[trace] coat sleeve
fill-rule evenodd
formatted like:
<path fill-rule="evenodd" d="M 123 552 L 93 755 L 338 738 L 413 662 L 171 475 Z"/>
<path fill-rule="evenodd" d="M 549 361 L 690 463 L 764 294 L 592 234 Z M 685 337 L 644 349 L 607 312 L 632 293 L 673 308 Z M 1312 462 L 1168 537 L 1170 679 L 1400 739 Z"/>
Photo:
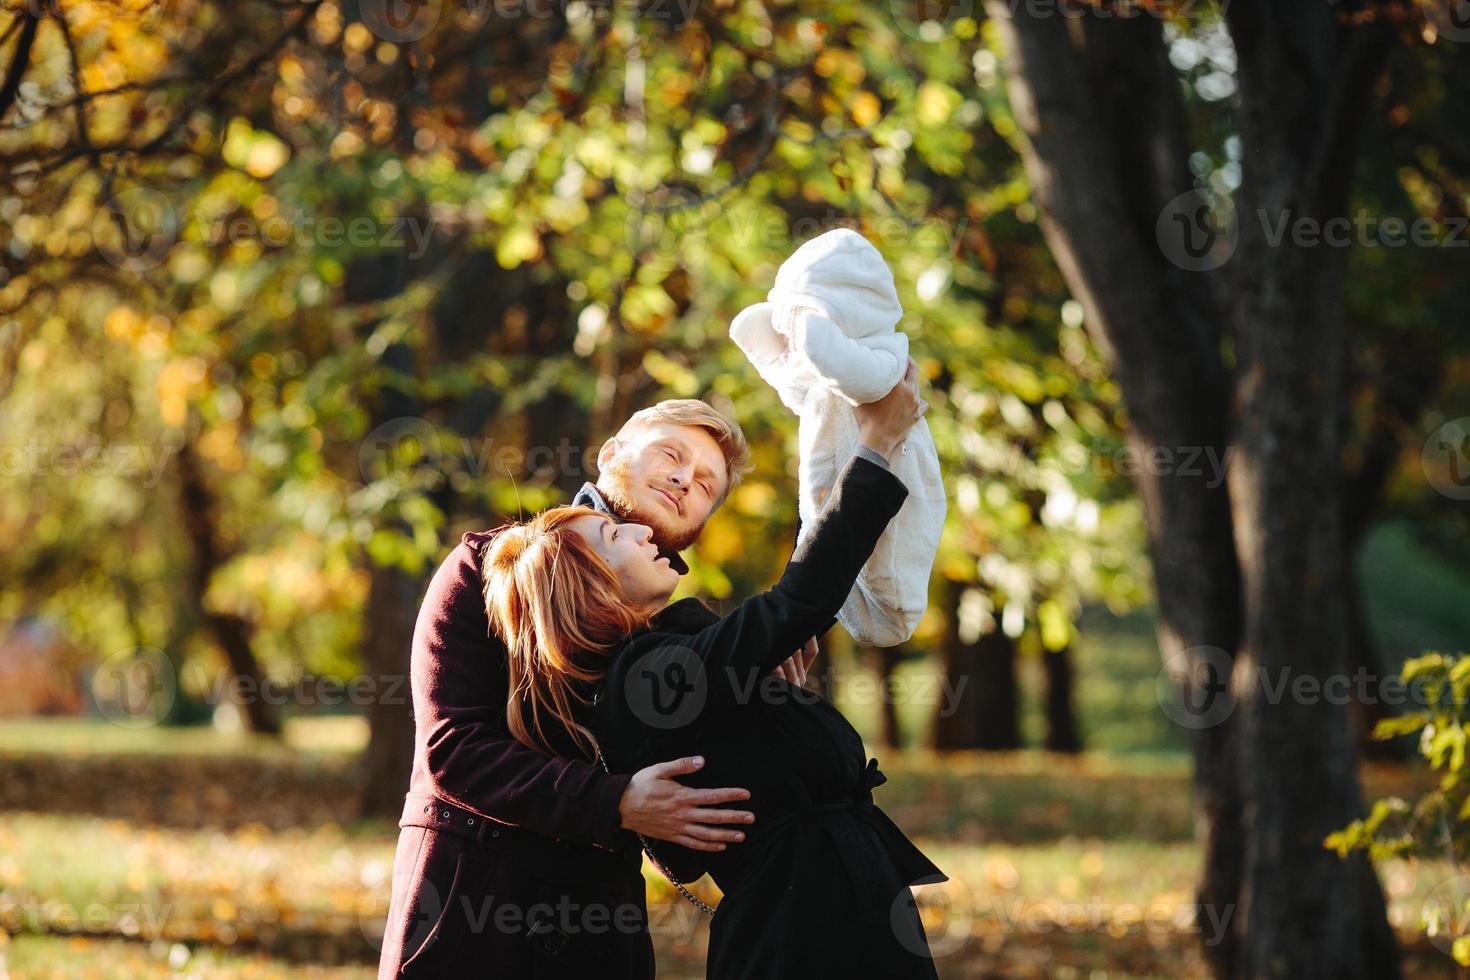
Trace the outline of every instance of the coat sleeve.
<path fill-rule="evenodd" d="M 488 535 L 471 533 L 449 554 L 432 578 L 415 627 L 411 658 L 411 682 L 415 719 L 416 755 L 425 763 L 434 793 L 495 820 L 517 824 L 549 836 L 611 848 L 625 845 L 632 836 L 622 828 L 618 805 L 631 775 L 608 774 L 586 761 L 553 757 L 523 745 L 510 734 L 506 718 L 508 671 L 505 647 L 491 632 L 483 603 L 480 554 Z"/>
<path fill-rule="evenodd" d="M 862 456 L 854 456 L 845 465 L 827 502 L 814 520 L 814 527 L 797 548 L 779 581 L 769 590 L 742 602 L 733 612 L 691 635 L 653 631 L 636 637 L 615 664 L 621 696 L 633 695 L 638 703 L 625 705 L 646 725 L 666 729 L 679 715 L 697 714 L 732 703 L 817 632 L 828 627 L 849 594 L 860 571 L 887 525 L 902 507 L 909 491 L 893 473 Z M 679 708 L 679 704 L 695 706 L 691 713 Z"/>

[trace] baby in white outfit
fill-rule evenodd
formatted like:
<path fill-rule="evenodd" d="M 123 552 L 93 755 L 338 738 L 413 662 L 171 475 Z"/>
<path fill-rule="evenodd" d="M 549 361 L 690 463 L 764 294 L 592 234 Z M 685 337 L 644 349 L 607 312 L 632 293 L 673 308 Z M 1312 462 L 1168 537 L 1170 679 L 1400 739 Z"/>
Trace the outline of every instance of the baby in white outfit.
<path fill-rule="evenodd" d="M 859 233 L 839 228 L 804 243 L 780 268 L 767 300 L 743 310 L 731 324 L 731 337 L 799 419 L 800 470 L 798 504 L 804 538 L 839 472 L 858 445 L 858 428 L 852 406 L 882 399 L 903 377 L 908 361 L 908 337 L 895 329 L 903 314 L 891 272 L 876 249 Z M 890 647 L 909 639 L 927 606 L 929 579 L 946 513 L 946 499 L 935 446 L 927 422 L 921 419 L 910 432 L 890 468 L 909 490 L 909 496 L 880 539 L 838 618 L 858 642 Z"/>

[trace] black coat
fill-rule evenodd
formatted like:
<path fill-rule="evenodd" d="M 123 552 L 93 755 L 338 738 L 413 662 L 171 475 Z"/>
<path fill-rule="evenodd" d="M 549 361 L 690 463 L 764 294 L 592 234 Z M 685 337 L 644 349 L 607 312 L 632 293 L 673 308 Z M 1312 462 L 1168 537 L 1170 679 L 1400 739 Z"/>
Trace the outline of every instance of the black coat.
<path fill-rule="evenodd" d="M 772 670 L 835 617 L 881 534 L 908 494 L 893 473 L 855 456 L 841 474 L 812 532 L 796 551 L 778 584 L 721 618 L 693 598 L 672 604 L 618 647 L 588 719 L 613 770 L 632 771 L 654 762 L 697 753 L 706 757 L 705 768 L 682 781 L 694 786 L 745 786 L 753 797 L 740 805 L 757 815 L 745 841 L 713 855 L 655 840 L 654 851 L 686 881 L 707 870 L 725 894 L 711 925 L 708 976 L 714 980 L 829 976 L 936 977 L 909 884 L 948 880 L 872 802 L 871 789 L 885 778 L 867 759 L 857 732 L 830 703 L 771 674 Z"/>

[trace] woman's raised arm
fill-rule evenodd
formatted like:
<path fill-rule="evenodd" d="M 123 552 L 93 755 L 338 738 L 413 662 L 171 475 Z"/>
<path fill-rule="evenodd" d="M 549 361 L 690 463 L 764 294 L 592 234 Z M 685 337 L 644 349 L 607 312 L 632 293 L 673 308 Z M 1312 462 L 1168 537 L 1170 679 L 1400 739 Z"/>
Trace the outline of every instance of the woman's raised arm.
<path fill-rule="evenodd" d="M 831 494 L 773 588 L 744 601 L 734 611 L 696 633 L 685 635 L 654 631 L 634 638 L 630 647 L 619 656 L 614 688 L 644 725 L 667 730 L 692 721 L 709 709 L 755 695 L 756 685 L 809 638 L 830 622 L 841 608 L 883 531 L 902 507 L 909 490 L 888 470 L 861 456 L 853 456 L 842 469 Z"/>

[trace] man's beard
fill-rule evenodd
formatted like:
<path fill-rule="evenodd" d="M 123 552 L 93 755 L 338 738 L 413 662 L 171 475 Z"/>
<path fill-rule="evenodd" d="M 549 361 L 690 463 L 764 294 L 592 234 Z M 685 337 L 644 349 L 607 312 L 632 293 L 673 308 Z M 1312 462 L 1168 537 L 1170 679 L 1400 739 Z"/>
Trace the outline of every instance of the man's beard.
<path fill-rule="evenodd" d="M 625 460 L 615 457 L 604 469 L 598 487 L 610 506 L 624 519 L 648 525 L 652 532 L 652 541 L 662 550 L 676 553 L 685 549 L 697 540 L 703 529 L 703 524 L 683 531 L 668 522 L 664 514 L 653 514 L 646 511 L 624 491 L 634 479 Z"/>

